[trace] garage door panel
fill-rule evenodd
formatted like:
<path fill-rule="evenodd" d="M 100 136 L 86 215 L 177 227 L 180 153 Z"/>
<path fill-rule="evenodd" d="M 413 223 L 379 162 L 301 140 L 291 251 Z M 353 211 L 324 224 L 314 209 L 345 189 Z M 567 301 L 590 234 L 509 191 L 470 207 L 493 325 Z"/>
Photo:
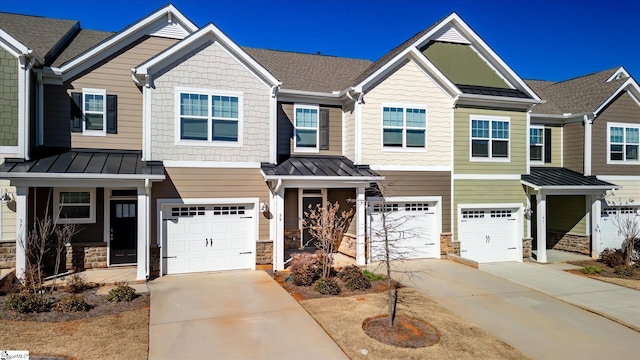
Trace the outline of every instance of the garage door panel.
<path fill-rule="evenodd" d="M 622 248 L 624 237 L 622 233 L 618 228 L 617 224 L 620 220 L 633 219 L 640 227 L 640 206 L 606 206 L 602 208 L 599 229 L 599 250 L 601 251 L 607 248 L 611 248 L 618 249 Z"/>
<path fill-rule="evenodd" d="M 462 209 L 460 216 L 458 231 L 458 236 L 461 246 L 461 256 L 482 263 L 509 261 L 514 261 L 518 260 L 518 232 L 517 209 Z"/>

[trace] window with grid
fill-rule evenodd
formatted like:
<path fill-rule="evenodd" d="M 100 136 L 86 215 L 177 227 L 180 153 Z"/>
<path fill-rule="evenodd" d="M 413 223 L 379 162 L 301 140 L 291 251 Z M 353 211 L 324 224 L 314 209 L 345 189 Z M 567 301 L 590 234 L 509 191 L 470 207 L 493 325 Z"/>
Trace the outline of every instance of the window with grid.
<path fill-rule="evenodd" d="M 425 148 L 426 144 L 426 108 L 396 107 L 392 107 L 383 107 L 383 147 L 411 148 Z"/>
<path fill-rule="evenodd" d="M 318 145 L 318 127 L 319 121 L 318 117 L 319 111 L 318 107 L 312 106 L 305 106 L 295 105 L 295 147 L 305 149 L 317 149 Z"/>
<path fill-rule="evenodd" d="M 59 223 L 91 223 L 95 222 L 95 189 L 56 189 L 54 193 L 54 208 L 58 211 Z"/>
<path fill-rule="evenodd" d="M 639 163 L 639 155 L 638 153 L 640 145 L 640 126 L 631 125 L 623 126 L 612 126 L 610 123 L 609 130 L 609 161 L 620 162 Z"/>
<path fill-rule="evenodd" d="M 179 92 L 180 140 L 190 140 L 210 142 L 238 142 L 239 137 L 240 117 L 240 97 L 234 96 L 189 92 Z"/>
<path fill-rule="evenodd" d="M 471 158 L 480 158 L 497 159 L 509 157 L 509 142 L 510 136 L 509 121 L 478 119 L 472 118 L 471 123 Z"/>
<path fill-rule="evenodd" d="M 530 160 L 535 161 L 542 162 L 544 159 L 544 127 L 531 127 L 529 132 L 530 142 Z"/>

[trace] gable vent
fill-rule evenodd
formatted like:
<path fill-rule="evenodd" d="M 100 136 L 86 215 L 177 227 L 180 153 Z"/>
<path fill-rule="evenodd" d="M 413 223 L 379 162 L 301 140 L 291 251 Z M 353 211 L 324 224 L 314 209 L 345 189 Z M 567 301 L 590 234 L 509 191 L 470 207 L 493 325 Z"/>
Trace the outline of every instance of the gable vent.
<path fill-rule="evenodd" d="M 435 41 L 455 43 L 470 44 L 470 43 L 455 27 L 449 27 L 442 30 L 435 35 Z"/>
<path fill-rule="evenodd" d="M 148 35 L 153 36 L 168 38 L 177 39 L 182 39 L 186 37 L 189 33 L 185 28 L 178 23 L 174 22 L 161 22 L 161 23 L 153 27 L 148 31 Z"/>

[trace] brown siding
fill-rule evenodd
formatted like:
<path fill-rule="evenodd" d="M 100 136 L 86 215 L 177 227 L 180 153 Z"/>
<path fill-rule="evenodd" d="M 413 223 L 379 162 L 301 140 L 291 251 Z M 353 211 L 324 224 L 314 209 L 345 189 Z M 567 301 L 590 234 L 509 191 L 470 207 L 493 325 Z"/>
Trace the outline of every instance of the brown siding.
<path fill-rule="evenodd" d="M 355 202 L 356 194 L 355 189 L 327 189 L 327 202 L 332 203 L 338 202 L 339 206 L 339 213 L 350 211 L 349 210 L 353 209 L 353 213 L 351 219 L 347 223 L 347 229 L 346 233 L 353 234 L 355 235 L 357 231 L 357 221 L 352 221 L 355 215 Z"/>
<path fill-rule="evenodd" d="M 580 173 L 584 173 L 584 125 L 580 122 L 565 125 L 563 131 L 563 160 L 564 167 Z"/>
<path fill-rule="evenodd" d="M 151 217 L 151 242 L 160 243 L 157 238 L 157 216 L 158 212 L 157 199 L 170 198 L 259 198 L 260 202 L 269 202 L 269 191 L 259 169 L 199 168 L 167 168 L 165 181 L 153 185 L 152 190 Z M 269 221 L 264 214 L 260 213 L 258 240 L 270 240 Z"/>
<path fill-rule="evenodd" d="M 396 172 L 378 171 L 379 175 L 386 176 L 382 186 L 382 190 L 385 196 L 442 196 L 442 232 L 451 232 L 451 176 L 450 172 Z"/>
<path fill-rule="evenodd" d="M 293 135 L 294 133 L 294 104 L 279 102 L 278 105 L 278 155 L 280 159 L 284 158 L 293 153 L 294 147 Z M 329 150 L 320 150 L 318 154 L 323 155 L 342 155 L 342 109 L 338 107 L 320 105 L 320 109 L 329 109 Z"/>
<path fill-rule="evenodd" d="M 142 146 L 142 96 L 141 89 L 135 85 L 131 77 L 131 69 L 175 43 L 178 40 L 155 37 L 147 37 L 133 44 L 116 55 L 106 60 L 84 73 L 61 86 L 49 85 L 45 86 L 44 112 L 45 116 L 45 145 L 52 146 L 83 148 L 94 148 L 140 150 Z M 84 136 L 80 133 L 70 133 L 69 127 L 70 121 L 70 93 L 75 92 L 81 92 L 83 88 L 105 89 L 108 94 L 118 95 L 118 133 L 104 136 Z"/>
<path fill-rule="evenodd" d="M 284 208 L 284 222 L 285 230 L 294 230 L 299 229 L 298 216 L 298 189 L 285 189 Z"/>
<path fill-rule="evenodd" d="M 592 131 L 592 169 L 593 175 L 636 175 L 640 174 L 640 165 L 607 165 L 607 158 L 608 154 L 607 143 L 607 123 L 614 122 L 634 124 L 640 124 L 640 107 L 631 97 L 626 91 L 619 97 L 597 117 L 593 124 Z"/>

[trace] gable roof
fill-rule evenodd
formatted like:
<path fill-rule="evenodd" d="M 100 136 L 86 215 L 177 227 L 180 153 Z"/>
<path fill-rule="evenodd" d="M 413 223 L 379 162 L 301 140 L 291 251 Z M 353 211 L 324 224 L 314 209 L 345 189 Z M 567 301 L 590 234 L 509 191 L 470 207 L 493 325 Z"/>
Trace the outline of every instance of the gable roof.
<path fill-rule="evenodd" d="M 610 78 L 616 73 L 620 71 L 621 67 L 618 67 L 558 82 L 535 80 L 526 80 L 527 84 L 547 102 L 534 106 L 532 110 L 532 114 L 551 114 L 556 115 L 571 114 L 594 113 L 598 112 L 604 105 L 606 105 L 614 94 L 625 87 L 630 83 L 634 84 L 635 82 L 632 77 L 615 79 Z"/>
<path fill-rule="evenodd" d="M 354 78 L 372 64 L 369 60 L 355 59 L 323 55 L 243 47 L 245 51 L 271 72 L 277 78 L 282 82 L 281 91 L 291 90 L 329 93 L 343 90 L 352 84 Z"/>
<path fill-rule="evenodd" d="M 350 160 L 343 156 L 332 156 L 310 155 L 308 156 L 294 156 L 277 165 L 266 163 L 262 163 L 261 168 L 263 176 L 266 180 L 281 179 L 317 180 L 317 178 L 343 180 L 346 178 L 357 181 L 367 181 L 378 180 L 382 177 L 367 166 L 363 165 L 356 165 Z"/>
<path fill-rule="evenodd" d="M 521 182 L 524 184 L 533 188 L 546 189 L 569 189 L 594 190 L 598 191 L 615 189 L 619 186 L 598 179 L 594 176 L 585 176 L 579 173 L 565 168 L 553 167 L 531 167 L 530 174 L 521 175 Z"/>
<path fill-rule="evenodd" d="M 0 12 L 0 28 L 23 45 L 33 51 L 43 64 L 48 64 L 72 35 L 76 33 L 79 29 L 79 23 L 74 20 L 69 20 L 55 19 L 38 16 L 25 15 Z"/>
<path fill-rule="evenodd" d="M 64 64 L 68 61 L 72 59 L 113 35 L 113 32 L 97 31 L 93 30 L 81 29 L 80 30 L 65 49 L 55 59 L 52 63 L 52 66 L 58 67 Z"/>

